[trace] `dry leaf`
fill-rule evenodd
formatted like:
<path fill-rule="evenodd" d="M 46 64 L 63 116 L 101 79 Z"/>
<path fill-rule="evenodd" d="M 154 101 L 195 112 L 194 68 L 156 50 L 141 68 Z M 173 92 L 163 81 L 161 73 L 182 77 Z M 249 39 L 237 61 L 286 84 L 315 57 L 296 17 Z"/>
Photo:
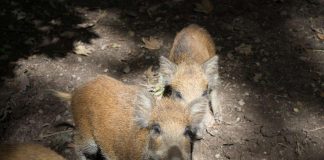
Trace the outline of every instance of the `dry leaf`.
<path fill-rule="evenodd" d="M 241 106 L 245 105 L 245 103 L 243 99 L 242 99 L 238 102 L 240 106 Z"/>
<path fill-rule="evenodd" d="M 120 44 L 114 43 L 113 43 L 111 47 L 114 48 L 120 48 L 122 46 Z"/>
<path fill-rule="evenodd" d="M 144 47 L 151 50 L 155 50 L 160 49 L 163 43 L 163 42 L 155 38 L 150 36 L 149 38 L 142 38 L 142 40 L 144 44 L 143 48 Z"/>
<path fill-rule="evenodd" d="M 201 3 L 196 3 L 195 6 L 196 4 L 196 8 L 194 10 L 197 12 L 206 13 L 204 14 L 209 14 L 213 11 L 214 7 L 211 1 L 209 0 L 201 0 Z"/>
<path fill-rule="evenodd" d="M 317 33 L 317 37 L 321 40 L 324 40 L 324 34 L 322 33 Z"/>
<path fill-rule="evenodd" d="M 81 42 L 77 42 L 75 45 L 74 53 L 80 55 L 89 56 L 89 52 L 90 54 L 93 50 L 93 48 L 87 47 Z"/>

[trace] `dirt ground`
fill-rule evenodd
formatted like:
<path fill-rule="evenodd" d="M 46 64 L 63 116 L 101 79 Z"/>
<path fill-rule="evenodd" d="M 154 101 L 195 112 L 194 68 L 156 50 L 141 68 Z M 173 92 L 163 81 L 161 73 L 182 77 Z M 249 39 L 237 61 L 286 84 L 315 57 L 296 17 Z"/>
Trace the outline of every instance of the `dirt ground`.
<path fill-rule="evenodd" d="M 158 67 L 158 56 L 168 54 L 175 34 L 188 24 L 195 23 L 205 27 L 213 36 L 220 58 L 220 74 L 222 82 L 220 92 L 223 121 L 211 128 L 203 139 L 196 144 L 194 153 L 197 159 L 216 160 L 234 159 L 239 160 L 297 160 L 324 160 L 324 19 L 324 0 L 218 0 L 212 1 L 214 7 L 211 13 L 202 13 L 209 8 L 198 9 L 195 5 L 201 1 L 167 0 L 140 0 L 134 1 L 118 0 L 93 0 L 89 1 L 55 0 L 2 0 L 0 15 L 0 66 L 1 78 L 0 101 L 0 142 L 10 143 L 35 141 L 50 147 L 63 155 L 68 159 L 74 160 L 72 136 L 73 132 L 71 128 L 58 124 L 65 123 L 74 124 L 67 104 L 62 102 L 48 93 L 50 88 L 70 92 L 76 87 L 92 79 L 99 74 L 109 75 L 131 84 L 146 84 L 145 71 L 152 65 L 154 72 Z M 142 38 L 155 37 L 163 45 L 154 50 L 145 48 Z"/>

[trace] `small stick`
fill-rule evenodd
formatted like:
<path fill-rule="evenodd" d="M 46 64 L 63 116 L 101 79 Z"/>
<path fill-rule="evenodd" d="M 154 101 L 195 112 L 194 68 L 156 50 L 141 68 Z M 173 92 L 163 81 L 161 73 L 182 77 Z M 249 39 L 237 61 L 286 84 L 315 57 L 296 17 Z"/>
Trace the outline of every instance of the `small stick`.
<path fill-rule="evenodd" d="M 311 132 L 319 130 L 324 129 L 324 126 L 320 127 L 310 130 L 306 130 L 309 132 Z"/>
<path fill-rule="evenodd" d="M 314 49 L 311 51 L 320 52 L 324 52 L 324 49 Z"/>
<path fill-rule="evenodd" d="M 72 132 L 74 130 L 63 130 L 65 131 L 60 131 L 48 134 L 42 135 L 40 135 L 40 139 L 41 139 L 53 136 L 60 134 Z"/>

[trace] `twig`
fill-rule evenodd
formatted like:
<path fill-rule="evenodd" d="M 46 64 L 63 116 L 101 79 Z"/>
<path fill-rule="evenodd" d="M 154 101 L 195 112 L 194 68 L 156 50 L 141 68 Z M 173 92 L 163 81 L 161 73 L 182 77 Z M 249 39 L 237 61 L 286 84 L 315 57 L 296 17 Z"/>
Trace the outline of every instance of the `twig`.
<path fill-rule="evenodd" d="M 321 126 L 323 127 L 319 127 L 311 130 L 306 130 L 307 132 L 311 132 L 319 130 L 324 129 L 324 126 Z"/>
<path fill-rule="evenodd" d="M 318 52 L 324 52 L 324 49 L 311 49 L 311 51 Z"/>
<path fill-rule="evenodd" d="M 282 143 L 278 143 L 276 144 L 287 148 L 292 148 Z"/>
<path fill-rule="evenodd" d="M 41 139 L 53 136 L 60 134 L 72 132 L 74 130 L 66 130 L 62 131 L 54 132 L 53 133 L 42 135 L 42 134 L 39 136 L 40 138 Z"/>

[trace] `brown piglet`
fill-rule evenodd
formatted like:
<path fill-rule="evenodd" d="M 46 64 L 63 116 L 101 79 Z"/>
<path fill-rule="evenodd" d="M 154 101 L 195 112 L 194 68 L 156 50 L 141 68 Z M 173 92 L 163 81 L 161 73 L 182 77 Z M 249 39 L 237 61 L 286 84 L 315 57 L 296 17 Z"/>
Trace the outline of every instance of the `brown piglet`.
<path fill-rule="evenodd" d="M 66 100 L 70 99 L 74 121 L 76 126 L 77 132 L 74 138 L 78 154 L 82 160 L 85 160 L 85 155 L 90 154 L 96 154 L 100 148 L 103 157 L 110 160 L 191 160 L 192 146 L 197 128 L 201 122 L 206 110 L 206 104 L 209 101 L 205 98 L 198 99 L 186 106 L 171 99 L 167 98 L 163 98 L 160 100 L 155 100 L 153 96 L 146 91 L 134 85 L 128 85 L 108 76 L 100 76 L 94 80 L 89 82 L 77 89 L 71 95 L 64 93 L 58 91 L 56 95 Z"/>
<path fill-rule="evenodd" d="M 203 28 L 195 24 L 191 24 L 180 31 L 176 36 L 170 53 L 168 58 L 160 57 L 160 74 L 162 82 L 161 82 L 165 87 L 165 95 L 171 96 L 174 99 L 186 105 L 199 98 L 206 97 L 211 101 L 211 109 L 214 113 L 214 114 L 219 112 L 219 108 L 216 104 L 217 98 L 215 98 L 216 90 L 219 84 L 218 63 L 218 55 L 216 55 L 215 45 L 209 33 Z M 208 111 L 203 123 L 205 125 L 200 128 L 205 128 L 214 124 L 214 116 Z"/>
<path fill-rule="evenodd" d="M 0 144 L 0 159 L 3 160 L 65 160 L 62 156 L 53 151 L 48 148 L 42 146 L 42 145 L 30 143 L 24 143 L 22 144 Z"/>

